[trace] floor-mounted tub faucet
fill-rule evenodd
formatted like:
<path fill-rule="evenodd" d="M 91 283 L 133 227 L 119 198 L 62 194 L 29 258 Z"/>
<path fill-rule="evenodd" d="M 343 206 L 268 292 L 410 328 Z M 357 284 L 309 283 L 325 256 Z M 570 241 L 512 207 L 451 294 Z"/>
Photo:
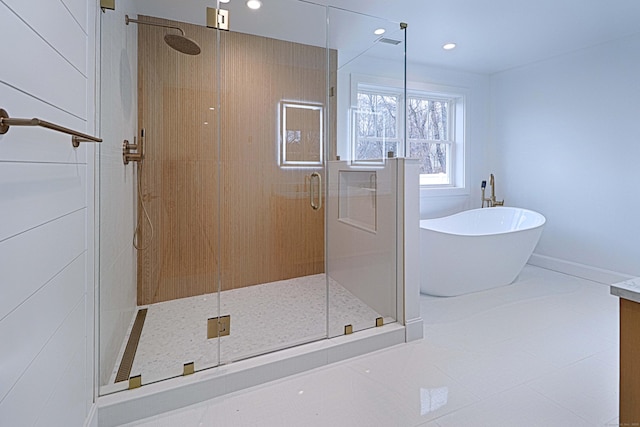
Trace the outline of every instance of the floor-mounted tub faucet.
<path fill-rule="evenodd" d="M 490 198 L 485 198 L 486 181 L 483 180 L 481 184 L 482 196 L 482 205 L 483 209 L 486 201 L 487 203 L 487 207 L 504 206 L 504 200 L 498 201 L 496 200 L 495 191 L 495 181 L 494 176 L 492 173 L 490 176 L 491 195 Z"/>

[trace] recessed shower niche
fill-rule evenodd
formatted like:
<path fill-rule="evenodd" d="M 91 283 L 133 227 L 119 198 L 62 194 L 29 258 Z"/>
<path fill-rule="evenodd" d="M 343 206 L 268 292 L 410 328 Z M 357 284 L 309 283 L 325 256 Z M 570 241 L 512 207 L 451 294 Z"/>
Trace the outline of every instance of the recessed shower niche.
<path fill-rule="evenodd" d="M 374 170 L 352 171 L 339 171 L 339 195 L 338 199 L 339 207 L 339 221 L 371 232 L 375 232 L 377 228 L 377 172 Z"/>

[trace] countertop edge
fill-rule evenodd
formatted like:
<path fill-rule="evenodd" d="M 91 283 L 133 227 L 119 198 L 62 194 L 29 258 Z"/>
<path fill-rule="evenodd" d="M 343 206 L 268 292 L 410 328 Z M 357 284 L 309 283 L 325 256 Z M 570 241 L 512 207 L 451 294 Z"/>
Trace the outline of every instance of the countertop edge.
<path fill-rule="evenodd" d="M 610 285 L 610 293 L 615 296 L 639 303 L 640 303 L 640 277 L 631 279 Z"/>

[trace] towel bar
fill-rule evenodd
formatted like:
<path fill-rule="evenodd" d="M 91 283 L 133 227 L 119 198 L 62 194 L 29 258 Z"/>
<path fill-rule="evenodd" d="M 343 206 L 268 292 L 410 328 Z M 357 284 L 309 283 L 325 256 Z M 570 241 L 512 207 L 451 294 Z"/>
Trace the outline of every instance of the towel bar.
<path fill-rule="evenodd" d="M 0 108 L 0 135 L 8 132 L 11 125 L 12 126 L 38 126 L 64 133 L 72 136 L 72 145 L 77 148 L 81 142 L 102 142 L 102 139 L 95 137 L 76 131 L 36 118 L 28 119 L 14 118 L 10 118 L 6 110 Z"/>

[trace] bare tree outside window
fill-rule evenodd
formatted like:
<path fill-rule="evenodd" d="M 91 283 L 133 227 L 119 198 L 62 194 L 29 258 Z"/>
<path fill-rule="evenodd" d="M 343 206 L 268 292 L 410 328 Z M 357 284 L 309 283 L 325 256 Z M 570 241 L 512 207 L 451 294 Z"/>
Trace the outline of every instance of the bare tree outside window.
<path fill-rule="evenodd" d="M 358 92 L 358 104 L 354 120 L 357 131 L 355 136 L 354 161 L 359 162 L 380 161 L 386 157 L 389 150 L 397 154 L 398 136 L 398 107 L 400 99 L 399 95 L 368 92 Z"/>
<path fill-rule="evenodd" d="M 407 125 L 409 157 L 420 159 L 420 173 L 430 175 L 448 175 L 449 154 L 451 142 L 449 135 L 449 122 L 450 101 L 417 97 L 409 97 L 407 104 Z"/>
<path fill-rule="evenodd" d="M 453 143 L 452 122 L 454 111 L 454 100 L 428 96 L 408 95 L 406 124 L 407 128 L 407 157 L 420 159 L 421 185 L 439 185 L 451 183 L 450 170 Z M 398 126 L 399 109 L 402 101 L 402 95 L 372 90 L 359 90 L 357 109 L 354 119 L 355 130 L 354 135 L 353 158 L 355 162 L 369 162 L 385 158 L 389 150 L 397 154 L 401 135 Z"/>

